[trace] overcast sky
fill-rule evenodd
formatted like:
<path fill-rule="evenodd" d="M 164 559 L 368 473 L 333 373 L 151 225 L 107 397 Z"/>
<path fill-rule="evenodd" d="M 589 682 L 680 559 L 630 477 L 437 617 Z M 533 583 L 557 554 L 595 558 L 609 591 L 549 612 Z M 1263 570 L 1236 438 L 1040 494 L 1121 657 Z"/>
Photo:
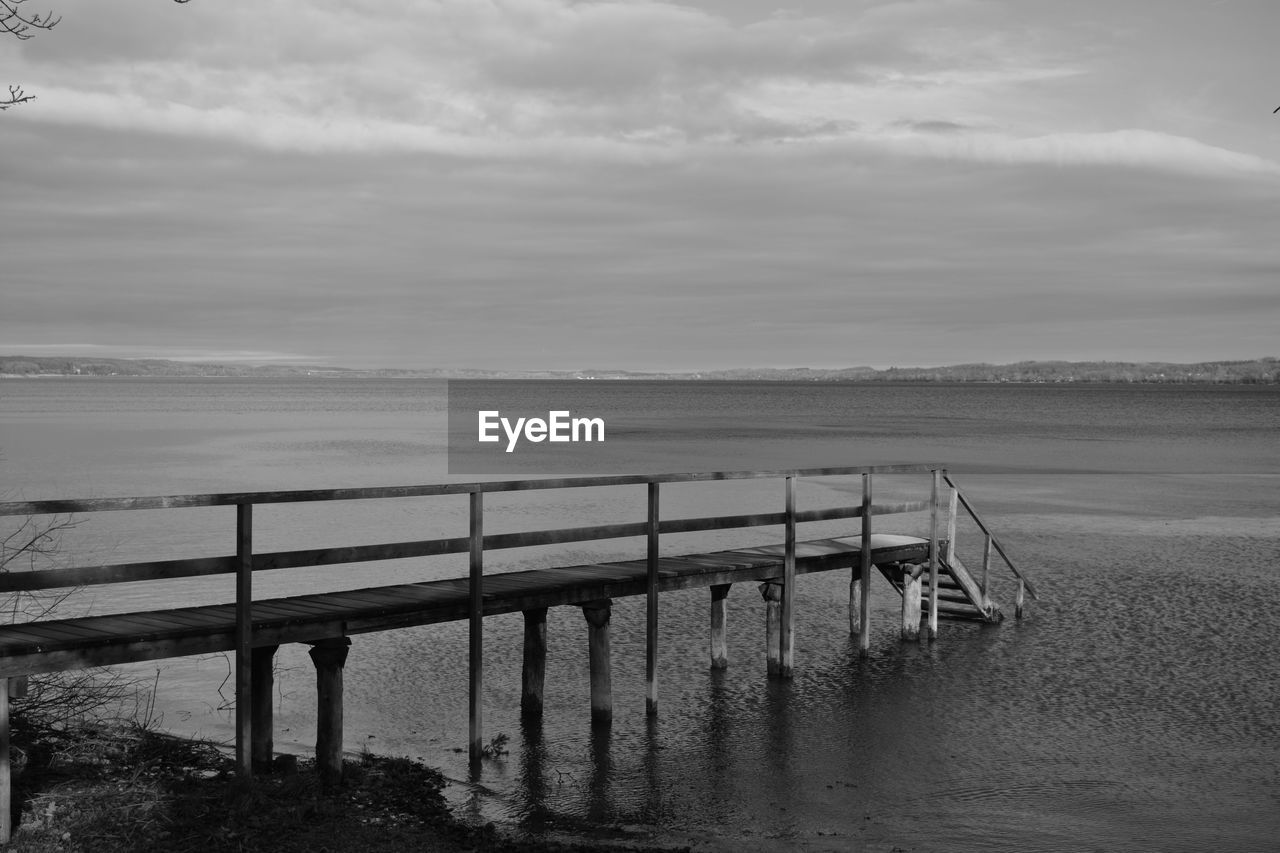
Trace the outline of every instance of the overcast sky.
<path fill-rule="evenodd" d="M 1280 356 L 1280 114 L 1280 4 L 1272 0 L 1033 0 L 582 2 L 567 0 L 191 0 L 47 0 L 63 21 L 28 41 L 0 40 L 0 84 L 20 83 L 36 100 L 0 113 L 0 353 L 309 361 L 346 366 L 675 369 L 762 366 L 922 365 L 1031 359 L 1195 360 Z"/>

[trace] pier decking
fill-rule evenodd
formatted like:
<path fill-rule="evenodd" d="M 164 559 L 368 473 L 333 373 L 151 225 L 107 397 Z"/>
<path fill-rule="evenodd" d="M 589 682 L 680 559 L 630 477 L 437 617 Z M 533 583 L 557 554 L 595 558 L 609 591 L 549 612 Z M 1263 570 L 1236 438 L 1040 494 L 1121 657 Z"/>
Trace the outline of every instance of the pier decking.
<path fill-rule="evenodd" d="M 235 573 L 238 591 L 234 603 L 68 619 L 50 619 L 0 626 L 0 804 L 9 804 L 8 701 L 11 691 L 29 674 L 223 651 L 236 653 L 237 763 L 245 775 L 271 764 L 271 661 L 280 643 L 309 643 L 318 674 L 318 766 L 331 783 L 341 776 L 342 671 L 352 635 L 467 619 L 470 624 L 470 747 L 474 758 L 482 748 L 483 618 L 518 611 L 525 615 L 522 710 L 541 714 L 546 645 L 546 609 L 555 606 L 581 606 L 589 628 L 592 720 L 603 725 L 613 717 L 608 636 L 612 598 L 647 596 L 646 710 L 657 713 L 657 613 L 661 592 L 702 587 L 711 589 L 710 665 L 725 666 L 724 601 L 730 584 L 757 581 L 764 600 L 769 674 L 789 678 L 794 666 L 793 594 L 797 575 L 851 567 L 849 629 L 867 650 L 870 630 L 870 576 L 874 565 L 902 595 L 903 637 L 935 636 L 939 616 L 999 621 L 1000 610 L 986 593 L 993 548 L 1017 578 L 1017 614 L 1021 616 L 1024 591 L 1036 595 L 965 497 L 942 471 L 919 466 L 885 466 L 772 472 L 730 472 L 534 480 L 361 489 L 0 503 L 0 517 L 235 505 L 237 553 L 233 556 L 0 573 L 0 592 L 10 593 L 97 584 Z M 254 505 L 463 494 L 469 499 L 467 537 L 261 554 L 253 553 Z M 485 493 L 634 485 L 646 486 L 649 512 L 644 522 L 484 535 Z M 261 600 L 253 598 L 252 577 L 257 571 L 450 554 L 469 554 L 469 576 Z M 667 483 L 773 478 L 786 482 L 783 512 L 663 520 L 659 512 L 660 487 Z M 645 536 L 646 558 L 484 575 L 484 555 L 487 550 Z M 773 545 L 678 555 L 661 554 L 660 535 L 771 525 L 783 527 L 783 542 Z M 799 477 L 860 476 L 863 500 L 852 505 L 800 511 L 794 498 Z M 871 499 L 873 473 L 921 473 L 932 470 L 930 500 L 875 505 Z M 958 506 L 969 512 L 984 534 L 981 574 L 969 572 L 954 549 Z M 930 510 L 929 537 L 871 532 L 873 515 Z M 797 523 L 860 518 L 858 535 L 797 541 Z M 0 805 L 0 843 L 10 837 L 10 810 Z"/>
<path fill-rule="evenodd" d="M 8 677 L 35 673 L 235 650 L 236 605 L 221 604 L 0 626 L 0 666 Z M 470 604 L 469 580 L 460 578 L 253 601 L 253 646 L 303 643 L 364 633 L 468 619 Z M 646 594 L 648 566 L 643 559 L 495 574 L 482 578 L 483 616 Z M 767 546 L 659 559 L 658 592 L 781 578 L 785 555 L 783 546 Z M 860 562 L 860 537 L 797 542 L 796 574 L 850 567 Z M 928 539 L 875 533 L 871 539 L 873 563 L 928 562 Z"/>

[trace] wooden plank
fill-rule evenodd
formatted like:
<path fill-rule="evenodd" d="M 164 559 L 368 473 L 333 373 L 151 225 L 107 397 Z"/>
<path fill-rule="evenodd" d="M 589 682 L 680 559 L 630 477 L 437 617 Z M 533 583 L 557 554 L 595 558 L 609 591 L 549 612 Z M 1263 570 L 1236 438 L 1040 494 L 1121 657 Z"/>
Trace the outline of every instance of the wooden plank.
<path fill-rule="evenodd" d="M 212 575 L 235 572 L 234 557 L 207 558 L 156 561 L 18 572 L 0 573 L 0 593 L 7 592 L 68 588 L 103 584 Z"/>
<path fill-rule="evenodd" d="M 215 624 L 224 624 L 226 619 L 216 619 L 213 615 L 197 610 L 182 611 L 172 610 L 154 610 L 150 611 L 125 614 L 131 617 L 143 617 L 146 621 L 155 625 L 158 630 L 201 631 Z"/>
<path fill-rule="evenodd" d="M 948 510 L 945 543 L 943 547 L 944 560 L 950 564 L 955 553 L 956 543 L 955 545 L 957 522 L 957 501 L 958 491 L 952 486 L 948 491 Z"/>
<path fill-rule="evenodd" d="M 469 756 L 472 762 L 479 761 L 483 753 L 483 555 L 484 544 L 483 523 L 483 492 L 473 491 L 470 495 L 469 518 L 469 572 L 470 582 L 469 605 Z"/>
<path fill-rule="evenodd" d="M 700 482 L 746 479 L 780 479 L 787 476 L 822 477 L 852 475 L 869 472 L 884 473 L 921 473 L 931 469 L 928 464 L 889 465 L 746 471 L 691 472 L 654 475 L 624 475 L 526 480 L 318 490 L 303 490 L 83 499 L 0 502 L 0 516 L 84 513 L 152 509 L 165 509 L 253 504 L 365 500 L 482 493 L 487 492 L 539 490 L 635 485 L 649 483 Z"/>
<path fill-rule="evenodd" d="M 276 599 L 255 602 L 255 623 L 285 619 L 289 620 L 300 619 L 332 618 L 342 615 L 347 611 L 339 605 L 333 604 L 327 606 L 319 603 L 288 599 Z"/>
<path fill-rule="evenodd" d="M 0 843 L 7 846 L 11 838 L 12 830 L 13 793 L 10 757 L 10 733 L 9 678 L 0 678 Z"/>
<path fill-rule="evenodd" d="M 779 676 L 783 678 L 793 677 L 794 659 L 794 616 L 796 592 L 796 477 L 790 476 L 785 479 L 785 508 L 786 520 L 784 530 L 784 553 L 783 595 L 780 618 L 780 661 Z"/>
<path fill-rule="evenodd" d="M 992 621 L 997 621 L 1000 617 L 999 610 L 993 605 L 986 601 L 976 583 L 958 555 L 954 555 L 948 565 L 952 576 L 961 588 L 962 597 L 984 614 Z M 949 596 L 950 600 L 955 600 L 955 596 Z"/>
<path fill-rule="evenodd" d="M 872 488 L 872 475 L 868 473 L 862 475 L 863 492 L 862 497 L 862 522 L 861 539 L 859 545 L 859 588 L 858 605 L 860 609 L 859 618 L 859 648 L 860 656 L 869 656 L 871 628 L 870 590 L 872 559 L 874 547 L 871 524 Z"/>
<path fill-rule="evenodd" d="M 60 620 L 54 623 L 24 623 L 21 629 L 22 634 L 37 636 L 37 644 L 42 646 L 75 647 L 94 644 L 101 641 L 103 636 L 102 632 L 75 624 L 73 620 Z"/>
<path fill-rule="evenodd" d="M 650 483 L 647 487 L 647 511 L 646 532 L 647 538 L 646 595 L 646 713 L 650 716 L 656 715 L 658 707 L 657 665 L 658 661 L 658 607 L 660 512 L 659 483 Z"/>
<path fill-rule="evenodd" d="M 265 553 L 256 555 L 254 559 L 255 570 L 269 570 L 334 565 L 352 563 L 437 556 L 466 552 L 468 547 L 467 538 L 454 538 L 336 547 Z"/>
<path fill-rule="evenodd" d="M 991 560 L 992 540 L 991 535 L 987 534 L 984 537 L 983 559 L 980 586 L 985 598 L 990 595 L 989 582 L 989 573 Z"/>
<path fill-rule="evenodd" d="M 927 631 L 929 640 L 937 636 L 937 594 L 939 563 L 939 536 L 940 492 L 941 472 L 936 468 L 932 473 L 931 507 L 930 514 L 930 556 L 928 621 Z"/>
<path fill-rule="evenodd" d="M 300 596 L 274 600 L 278 603 L 285 604 L 312 613 L 318 616 L 339 616 L 353 609 L 351 605 L 343 601 L 341 592 L 328 594 L 304 596 Z"/>
<path fill-rule="evenodd" d="M 504 549 L 600 540 L 643 536 L 646 532 L 646 523 L 623 523 L 617 524 L 549 530 L 542 530 L 490 535 L 485 537 L 484 546 L 486 550 Z"/>
<path fill-rule="evenodd" d="M 165 618 L 153 613 L 120 614 L 111 624 L 98 627 L 93 630 L 98 643 L 149 637 L 156 638 L 206 632 L 207 627 L 187 620 Z"/>
<path fill-rule="evenodd" d="M 6 625 L 0 628 L 0 668 L 4 664 L 5 658 L 26 649 L 33 650 L 49 644 L 49 636 L 32 631 L 25 630 L 23 625 Z"/>
<path fill-rule="evenodd" d="M 236 536 L 237 562 L 236 579 L 235 668 L 236 672 L 235 687 L 236 759 L 238 773 L 247 780 L 252 774 L 252 592 L 253 553 L 252 548 L 252 503 L 241 503 L 236 506 Z"/>
<path fill-rule="evenodd" d="M 705 531 L 785 524 L 785 514 L 780 512 L 724 516 L 716 516 L 676 519 L 671 519 L 661 522 L 659 532 L 664 534 Z"/>
<path fill-rule="evenodd" d="M 364 610 L 373 609 L 378 610 L 406 606 L 416 606 L 418 602 L 408 599 L 404 595 L 390 594 L 380 591 L 376 588 L 355 590 L 348 590 L 341 593 L 343 603 L 348 605 L 357 610 Z"/>

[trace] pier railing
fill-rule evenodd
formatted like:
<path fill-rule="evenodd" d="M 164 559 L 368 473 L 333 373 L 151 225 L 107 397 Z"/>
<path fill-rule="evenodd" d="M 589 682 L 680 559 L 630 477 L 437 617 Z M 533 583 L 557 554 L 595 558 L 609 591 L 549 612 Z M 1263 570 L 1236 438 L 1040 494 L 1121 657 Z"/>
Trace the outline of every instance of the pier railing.
<path fill-rule="evenodd" d="M 980 588 L 984 596 L 989 595 L 989 579 L 992 549 L 998 554 L 1017 581 L 1017 588 L 1015 600 L 1015 613 L 1017 618 L 1021 618 L 1023 614 L 1026 594 L 1030 594 L 1033 599 L 1038 600 L 1038 595 L 1030 580 L 1017 568 L 1007 554 L 1003 546 L 978 513 L 971 502 L 951 478 L 946 471 L 942 469 L 941 476 L 951 490 L 947 541 L 954 544 L 955 538 L 956 500 L 984 534 L 983 558 L 980 579 Z"/>

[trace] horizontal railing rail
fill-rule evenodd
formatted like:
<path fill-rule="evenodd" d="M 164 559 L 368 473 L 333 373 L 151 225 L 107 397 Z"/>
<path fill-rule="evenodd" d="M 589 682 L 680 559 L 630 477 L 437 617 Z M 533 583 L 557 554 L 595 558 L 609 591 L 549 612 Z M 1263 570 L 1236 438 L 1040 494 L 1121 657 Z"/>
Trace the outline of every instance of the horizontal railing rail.
<path fill-rule="evenodd" d="M 0 593 L 229 574 L 238 570 L 235 555 L 216 557 L 179 559 L 0 573 Z M 468 536 L 437 539 L 253 554 L 253 571 L 300 568 L 468 553 L 471 544 Z M 648 531 L 647 521 L 606 525 L 485 535 L 483 545 L 485 551 L 645 536 Z M 786 512 L 661 520 L 659 534 L 699 532 L 785 524 Z M 797 524 L 862 517 L 861 505 L 801 511 L 794 514 Z M 872 515 L 903 513 L 926 510 L 930 504 L 924 501 L 873 504 Z"/>
<path fill-rule="evenodd" d="M 927 464 L 871 465 L 760 471 L 702 472 L 533 479 L 360 488 L 196 494 L 186 495 L 0 502 L 0 516 L 33 515 L 187 508 L 257 504 L 363 500 L 499 492 L 618 486 L 661 483 L 702 482 L 725 480 L 804 478 L 866 474 L 926 473 L 935 467 Z"/>

